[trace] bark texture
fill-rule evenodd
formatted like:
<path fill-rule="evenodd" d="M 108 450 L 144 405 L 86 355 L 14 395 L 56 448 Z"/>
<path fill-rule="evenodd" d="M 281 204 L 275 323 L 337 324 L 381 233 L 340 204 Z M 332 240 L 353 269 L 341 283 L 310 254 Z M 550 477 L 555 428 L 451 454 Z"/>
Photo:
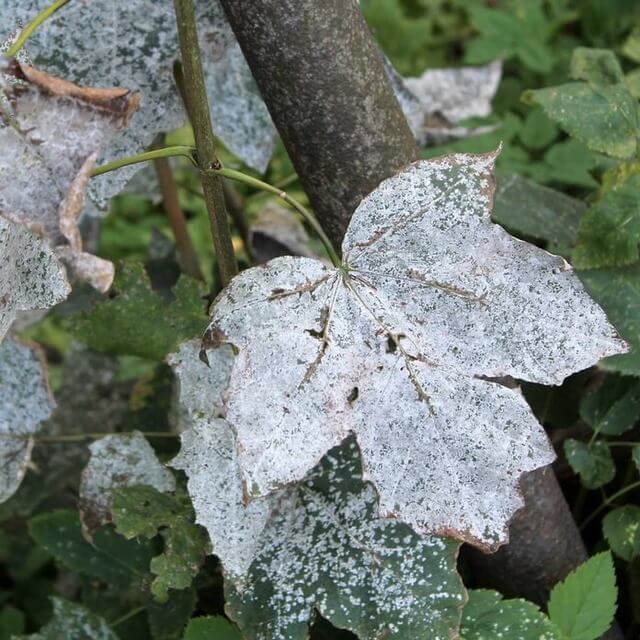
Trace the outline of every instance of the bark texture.
<path fill-rule="evenodd" d="M 418 149 L 398 103 L 387 80 L 377 45 L 372 38 L 355 0 L 220 0 L 228 17 L 315 212 L 337 249 L 353 212 L 361 199 L 385 179 L 418 157 Z M 511 531 L 511 544 L 492 556 L 473 555 L 472 561 L 486 585 L 539 602 L 545 599 L 551 586 L 587 557 L 583 542 L 551 468 L 535 472 L 524 480 L 525 508 L 518 515 Z"/>
<path fill-rule="evenodd" d="M 418 157 L 418 151 L 412 134 L 385 75 L 379 51 L 371 37 L 355 0 L 269 0 L 263 1 L 223 0 L 223 4 L 276 125 L 318 217 L 337 250 L 352 213 L 361 199 L 375 188 L 381 181 Z"/>

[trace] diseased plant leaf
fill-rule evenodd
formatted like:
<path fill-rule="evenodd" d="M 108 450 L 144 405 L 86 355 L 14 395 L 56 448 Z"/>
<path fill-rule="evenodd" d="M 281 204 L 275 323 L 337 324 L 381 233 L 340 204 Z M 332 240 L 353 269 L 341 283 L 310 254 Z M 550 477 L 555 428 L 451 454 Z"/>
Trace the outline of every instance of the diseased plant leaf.
<path fill-rule="evenodd" d="M 123 265 L 117 274 L 114 284 L 115 297 L 101 301 L 88 310 L 70 318 L 68 322 L 76 337 L 95 350 L 118 354 L 135 355 L 160 361 L 182 340 L 201 334 L 206 323 L 204 295 L 205 291 L 201 283 L 182 275 L 172 291 L 173 299 L 169 301 L 159 293 L 153 290 L 142 265 L 132 263 Z"/>
<path fill-rule="evenodd" d="M 640 555 L 640 507 L 632 504 L 615 509 L 607 514 L 603 520 L 603 534 L 614 553 L 629 562 Z"/>
<path fill-rule="evenodd" d="M 614 266 L 621 266 L 637 262 L 640 258 L 638 246 L 640 242 L 640 175 L 634 175 L 625 183 L 607 192 L 602 199 L 592 206 L 582 219 L 578 233 L 578 243 L 573 254 L 573 262 L 577 269 L 587 269 Z"/>
<path fill-rule="evenodd" d="M 616 608 L 617 591 L 613 561 L 610 552 L 603 552 L 596 555 L 570 573 L 564 581 L 556 585 L 551 592 L 548 608 L 550 619 L 559 629 L 563 637 L 572 640 L 595 640 L 607 631 L 613 621 Z"/>
<path fill-rule="evenodd" d="M 226 386 L 232 355 L 228 346 L 206 353 L 214 377 L 206 378 L 207 365 L 200 361 L 194 341 L 181 346 L 181 365 L 176 370 L 180 383 L 180 402 L 183 427 L 181 454 L 171 463 L 189 475 L 188 488 L 196 510 L 197 521 L 208 530 L 214 552 L 223 561 L 231 617 L 239 623 L 248 638 L 263 639 L 274 637 L 306 638 L 315 607 L 338 627 L 351 629 L 364 640 L 378 638 L 390 633 L 399 638 L 448 638 L 458 627 L 464 591 L 455 571 L 457 544 L 443 539 L 419 537 L 404 524 L 379 518 L 376 493 L 370 483 L 363 482 L 360 458 L 353 439 L 330 452 L 300 485 L 245 504 L 233 432 L 226 421 L 214 417 L 219 408 L 207 407 L 207 398 L 218 397 Z"/>
<path fill-rule="evenodd" d="M 145 579 L 152 549 L 148 544 L 126 540 L 109 527 L 101 529 L 90 543 L 84 538 L 78 514 L 75 510 L 62 509 L 37 515 L 29 521 L 29 533 L 34 540 L 63 566 L 71 570 L 122 588 L 130 586 L 132 582 L 139 584 Z"/>
<path fill-rule="evenodd" d="M 55 405 L 49 389 L 44 359 L 35 345 L 28 345 L 8 337 L 0 345 L 0 503 L 8 499 L 18 488 L 25 474 L 33 446 L 32 436 L 40 429 L 42 422 L 49 418 Z"/>
<path fill-rule="evenodd" d="M 579 475 L 582 483 L 587 489 L 596 489 L 610 482 L 615 476 L 615 465 L 608 446 L 604 442 L 598 441 L 589 444 L 570 438 L 564 441 L 564 450 L 567 460 L 574 472 Z"/>
<path fill-rule="evenodd" d="M 640 108 L 637 101 L 630 93 L 618 62 L 613 53 L 607 50 L 579 48 L 574 51 L 569 75 L 577 81 L 555 87 L 525 92 L 524 101 L 542 106 L 548 116 L 572 136 L 588 145 L 590 149 L 619 158 L 627 158 L 636 153 L 638 137 L 640 133 Z"/>
<path fill-rule="evenodd" d="M 0 216 L 0 342 L 20 312 L 42 309 L 47 309 L 64 300 L 71 291 L 64 268 L 48 245 L 29 230 Z"/>
<path fill-rule="evenodd" d="M 217 640 L 242 640 L 240 633 L 230 622 L 221 616 L 206 616 L 192 619 L 188 625 L 184 636 L 184 640 L 210 640 L 214 638 Z"/>
<path fill-rule="evenodd" d="M 380 494 L 380 514 L 400 518 L 421 532 L 449 534 L 491 550 L 506 541 L 506 523 L 522 504 L 517 485 L 520 474 L 551 463 L 554 455 L 544 434 L 521 395 L 488 379 L 507 375 L 544 384 L 559 384 L 569 373 L 586 368 L 603 356 L 624 351 L 625 346 L 563 260 L 515 239 L 490 221 L 495 153 L 477 156 L 461 154 L 416 163 L 384 182 L 358 206 L 343 242 L 344 265 L 337 270 L 307 258 L 280 258 L 239 275 L 214 303 L 207 339 L 210 344 L 231 343 L 238 349 L 229 387 L 226 417 L 238 435 L 239 461 L 246 493 L 254 498 L 301 479 L 329 449 L 354 432 L 362 453 L 365 478 L 372 480 Z"/>
<path fill-rule="evenodd" d="M 640 418 L 640 382 L 632 378 L 624 378 L 616 376 L 607 376 L 601 386 L 583 397 L 580 406 L 580 416 L 595 432 L 613 436 L 620 435 L 631 429 Z"/>
<path fill-rule="evenodd" d="M 533 603 L 520 599 L 504 600 L 502 595 L 496 592 L 487 590 L 470 590 L 469 595 L 469 600 L 464 609 L 461 628 L 461 639 L 466 640 L 493 640 L 500 638 L 511 640 L 560 640 L 559 635 L 547 616 Z"/>
<path fill-rule="evenodd" d="M 136 431 L 131 433 L 110 435 L 94 442 L 89 446 L 91 457 L 82 474 L 79 496 L 79 504 L 81 519 L 86 530 L 92 535 L 101 526 L 111 521 L 110 507 L 114 490 L 125 487 L 143 484 L 151 486 L 161 492 L 171 492 L 175 490 L 175 481 L 173 475 L 158 459 L 153 449 L 141 433 Z"/>
<path fill-rule="evenodd" d="M 640 280 L 640 263 L 627 267 L 595 269 L 577 272 L 586 289 L 603 308 L 620 333 L 631 344 L 631 353 L 616 355 L 601 362 L 601 366 L 606 369 L 629 375 L 640 376 L 640 315 L 637 310 L 640 306 L 640 289 L 637 284 Z"/>
<path fill-rule="evenodd" d="M 112 517 L 118 531 L 128 539 L 139 537 L 153 538 L 159 532 L 164 542 L 164 549 L 162 553 L 151 560 L 150 568 L 155 577 L 150 590 L 158 602 L 166 602 L 169 596 L 168 589 L 182 590 L 190 587 L 192 582 L 204 560 L 207 549 L 205 537 L 199 527 L 193 524 L 193 513 L 188 500 L 162 493 L 150 486 L 139 485 L 117 489 L 113 492 L 112 507 Z"/>
<path fill-rule="evenodd" d="M 113 140 L 100 159 L 100 163 L 139 153 L 151 144 L 158 133 L 172 130 L 183 124 L 185 117 L 180 97 L 173 80 L 173 63 L 180 55 L 172 2 L 147 0 L 96 2 L 83 0 L 69 3 L 30 38 L 29 46 L 36 64 L 51 72 L 83 84 L 97 86 L 124 86 L 141 92 L 142 102 L 130 128 Z M 217 1 L 199 0 L 195 5 L 214 125 L 218 134 L 231 150 L 257 170 L 264 171 L 275 145 L 275 129 L 223 11 Z M 11 0 L 0 0 L 0 36 L 14 30 L 18 22 L 27 23 L 47 5 L 48 0 L 26 0 L 16 3 Z M 141 166 L 137 165 L 101 176 L 92 181 L 90 193 L 99 206 L 103 206 L 110 197 L 118 193 Z"/>
<path fill-rule="evenodd" d="M 110 628 L 105 620 L 94 614 L 84 607 L 75 603 L 56 597 L 52 597 L 53 609 L 53 619 L 38 632 L 27 636 L 16 636 L 14 640 L 59 640 L 63 639 L 72 640 L 118 640 L 118 636 Z"/>
<path fill-rule="evenodd" d="M 491 101 L 497 90 L 502 74 L 502 62 L 496 61 L 482 67 L 465 67 L 445 69 L 429 69 L 417 78 L 403 78 L 394 70 L 389 61 L 385 59 L 386 70 L 395 93 L 416 139 L 421 146 L 432 146 L 443 143 L 450 139 L 462 138 L 487 132 L 493 128 L 456 126 L 459 122 L 472 117 L 487 117 L 491 111 Z"/>
<path fill-rule="evenodd" d="M 13 61 L 8 63 L 7 74 L 21 80 L 2 87 L 10 102 L 12 123 L 0 127 L 0 143 L 4 151 L 0 160 L 0 211 L 5 215 L 43 235 L 56 247 L 78 277 L 84 278 L 101 291 L 107 291 L 113 278 L 113 265 L 82 251 L 82 240 L 76 223 L 84 208 L 84 196 L 97 153 L 128 123 L 139 102 L 139 96 L 123 89 L 100 89 L 81 87 Z M 66 134 L 61 138 L 60 131 Z"/>
<path fill-rule="evenodd" d="M 499 175 L 492 218 L 496 222 L 510 230 L 522 235 L 547 241 L 554 247 L 570 247 L 574 242 L 580 219 L 586 208 L 582 202 L 563 193 L 549 188 L 516 174 Z"/>

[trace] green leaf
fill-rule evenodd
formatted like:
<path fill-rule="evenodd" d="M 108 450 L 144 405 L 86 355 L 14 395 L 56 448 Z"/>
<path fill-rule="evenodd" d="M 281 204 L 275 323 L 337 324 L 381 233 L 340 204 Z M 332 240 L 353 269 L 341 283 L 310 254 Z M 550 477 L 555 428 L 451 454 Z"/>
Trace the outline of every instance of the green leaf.
<path fill-rule="evenodd" d="M 573 244 L 581 216 L 586 208 L 579 200 L 570 197 L 561 192 L 540 185 L 533 181 L 515 174 L 499 176 L 492 218 L 493 220 L 519 235 L 544 240 L 554 246 L 568 247 Z"/>
<path fill-rule="evenodd" d="M 592 297 L 601 305 L 610 320 L 631 347 L 631 353 L 613 356 L 602 361 L 601 366 L 608 370 L 630 375 L 640 376 L 640 315 L 638 311 L 640 307 L 640 263 L 627 267 L 607 268 L 582 271 L 578 272 L 579 277 Z"/>
<path fill-rule="evenodd" d="M 598 183 L 589 172 L 595 168 L 595 160 L 592 154 L 583 143 L 571 139 L 553 145 L 545 154 L 542 162 L 532 163 L 526 167 L 527 174 L 540 182 L 549 183 L 558 183 L 579 186 L 592 189 L 597 187 Z"/>
<path fill-rule="evenodd" d="M 613 552 L 628 562 L 629 562 L 640 555 L 640 507 L 633 505 L 626 505 L 609 512 L 603 520 L 603 534 L 610 546 Z"/>
<path fill-rule="evenodd" d="M 192 587 L 181 591 L 171 590 L 167 603 L 161 604 L 154 600 L 150 600 L 147 606 L 147 613 L 149 626 L 153 640 L 179 640 L 195 608 L 197 597 L 196 589 Z M 214 639 L 218 636 L 209 636 Z"/>
<path fill-rule="evenodd" d="M 201 334 L 206 326 L 207 318 L 205 312 L 204 289 L 200 283 L 182 275 L 173 290 L 173 299 L 169 301 L 152 289 L 143 267 L 136 263 L 122 265 L 114 283 L 115 297 L 97 303 L 91 309 L 69 319 L 67 324 L 76 337 L 95 350 L 118 354 L 134 355 L 160 361 L 183 340 Z"/>
<path fill-rule="evenodd" d="M 96 533 L 92 545 L 83 538 L 78 512 L 70 510 L 57 510 L 36 516 L 29 521 L 29 531 L 33 539 L 55 558 L 62 565 L 76 572 L 97 578 L 105 582 L 126 587 L 130 585 L 134 579 L 140 581 L 144 580 L 151 554 L 149 545 L 125 540 L 114 532 L 112 528 L 104 528 Z"/>
<path fill-rule="evenodd" d="M 118 531 L 128 539 L 136 537 L 154 538 L 159 532 L 164 542 L 164 549 L 162 553 L 151 560 L 150 569 L 156 575 L 151 588 L 154 597 L 160 602 L 167 602 L 169 589 L 181 590 L 189 587 L 204 561 L 207 550 L 207 543 L 203 531 L 194 524 L 194 514 L 190 503 L 186 497 L 164 494 L 149 486 L 140 485 L 116 490 L 113 495 L 112 506 L 113 521 Z"/>
<path fill-rule="evenodd" d="M 640 26 L 636 26 L 627 37 L 621 48 L 621 53 L 630 59 L 637 63 L 640 63 Z"/>
<path fill-rule="evenodd" d="M 597 389 L 583 396 L 580 406 L 580 416 L 595 432 L 613 436 L 620 435 L 631 429 L 640 418 L 640 382 L 632 378 L 625 378 L 617 376 L 608 376 Z"/>
<path fill-rule="evenodd" d="M 579 475 L 582 483 L 587 489 L 596 489 L 610 482 L 615 475 L 615 465 L 608 446 L 603 442 L 597 441 L 590 444 L 568 438 L 564 443 L 564 452 L 573 471 Z"/>
<path fill-rule="evenodd" d="M 640 259 L 638 247 L 640 240 L 640 175 L 634 175 L 625 183 L 607 192 L 602 199 L 590 208 L 582 219 L 578 232 L 578 242 L 573 255 L 573 261 L 576 268 L 585 269 L 632 264 Z"/>
<path fill-rule="evenodd" d="M 242 637 L 237 629 L 226 619 L 220 616 L 209 616 L 196 618 L 190 621 L 185 633 L 183 640 L 241 640 Z"/>
<path fill-rule="evenodd" d="M 613 622 L 616 608 L 617 590 L 613 560 L 610 552 L 603 552 L 594 556 L 568 575 L 564 581 L 556 585 L 551 593 L 548 608 L 550 619 L 564 635 L 562 640 L 595 640 L 607 631 Z"/>
<path fill-rule="evenodd" d="M 551 25 L 543 10 L 541 0 L 531 0 L 521 1 L 513 0 L 506 9 L 488 8 L 477 6 L 471 7 L 469 11 L 471 23 L 481 33 L 467 47 L 465 61 L 471 64 L 482 64 L 499 58 L 506 59 L 517 57 L 530 70 L 544 74 L 550 72 L 555 62 L 554 54 L 548 43 L 551 32 Z"/>
<path fill-rule="evenodd" d="M 601 50 L 575 49 L 570 74 L 579 81 L 550 88 L 524 92 L 523 98 L 526 102 L 542 106 L 546 114 L 572 136 L 585 143 L 590 149 L 621 158 L 628 158 L 636 153 L 640 116 L 638 103 L 630 93 L 618 64 L 610 51 Z"/>
<path fill-rule="evenodd" d="M 26 636 L 19 636 L 25 640 L 119 640 L 117 635 L 110 629 L 106 621 L 79 605 L 59 598 L 51 598 L 53 604 L 54 612 L 52 620 L 37 633 Z"/>
<path fill-rule="evenodd" d="M 25 625 L 25 616 L 23 612 L 10 605 L 3 607 L 0 611 L 0 640 L 9 640 L 14 636 L 23 633 Z"/>
<path fill-rule="evenodd" d="M 553 625 L 545 614 L 534 604 L 521 599 L 503 600 L 503 596 L 495 591 L 485 590 L 470 590 L 469 595 L 469 600 L 463 611 L 463 615 L 461 627 L 461 639 L 466 640 L 494 640 L 498 638 L 504 638 L 510 640 L 560 640 Z"/>
<path fill-rule="evenodd" d="M 526 118 L 523 127 L 519 135 L 521 141 L 528 149 L 537 150 L 543 149 L 552 143 L 557 137 L 559 132 L 554 123 L 547 117 L 541 108 L 531 109 Z"/>

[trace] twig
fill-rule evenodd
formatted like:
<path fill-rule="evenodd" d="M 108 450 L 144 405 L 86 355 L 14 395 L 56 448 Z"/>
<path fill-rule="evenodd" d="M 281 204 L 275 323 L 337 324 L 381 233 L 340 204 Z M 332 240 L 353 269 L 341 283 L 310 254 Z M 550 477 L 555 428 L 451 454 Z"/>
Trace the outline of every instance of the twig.
<path fill-rule="evenodd" d="M 221 281 L 225 287 L 238 270 L 235 258 L 227 216 L 222 183 L 215 170 L 222 167 L 217 157 L 208 101 L 201 62 L 194 6 L 192 0 L 174 0 L 181 52 L 184 85 L 183 89 L 187 112 L 190 116 L 196 142 L 197 158 L 205 200 L 210 219 L 214 245 L 216 251 Z"/>

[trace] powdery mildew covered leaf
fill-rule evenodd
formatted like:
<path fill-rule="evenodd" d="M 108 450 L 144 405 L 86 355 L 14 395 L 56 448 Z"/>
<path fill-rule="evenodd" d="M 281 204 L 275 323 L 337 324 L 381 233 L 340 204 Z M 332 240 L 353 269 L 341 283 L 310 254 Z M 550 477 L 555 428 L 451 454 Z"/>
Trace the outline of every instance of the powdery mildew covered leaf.
<path fill-rule="evenodd" d="M 54 253 L 44 241 L 27 229 L 0 216 L 0 342 L 17 316 L 21 312 L 48 308 L 64 300 L 70 292 L 70 287 L 63 267 Z"/>
<path fill-rule="evenodd" d="M 32 436 L 38 431 L 42 422 L 50 417 L 55 405 L 48 386 L 43 360 L 36 347 L 8 338 L 0 344 L 0 503 L 6 501 L 18 488 L 25 474 L 33 446 Z"/>
<path fill-rule="evenodd" d="M 170 492 L 175 490 L 175 480 L 172 474 L 158 459 L 152 447 L 140 432 L 135 431 L 131 433 L 110 435 L 94 442 L 89 446 L 91 457 L 81 476 L 79 499 L 81 519 L 86 530 L 91 534 L 104 524 L 111 521 L 110 509 L 113 491 L 120 488 L 138 485 L 149 485 L 162 492 Z"/>
<path fill-rule="evenodd" d="M 98 2 L 94 0 L 74 0 L 55 15 L 29 39 L 29 46 L 36 64 L 50 72 L 69 78 L 77 83 L 94 86 L 123 86 L 141 92 L 142 101 L 130 127 L 120 136 L 114 138 L 99 160 L 101 164 L 110 160 L 139 153 L 151 144 L 158 133 L 171 130 L 185 123 L 185 114 L 173 77 L 173 63 L 180 57 L 173 4 L 169 1 L 143 0 Z M 196 9 L 215 130 L 223 141 L 249 165 L 261 172 L 265 169 L 275 145 L 275 130 L 249 69 L 217 0 L 197 0 Z M 0 37 L 14 30 L 18 22 L 27 23 L 48 4 L 48 0 L 0 0 Z M 101 176 L 92 181 L 90 195 L 102 207 L 110 197 L 118 193 L 141 166 L 137 165 Z"/>
<path fill-rule="evenodd" d="M 489 550 L 506 541 L 507 522 L 522 503 L 518 490 L 519 475 L 550 463 L 554 456 L 543 431 L 520 394 L 487 378 L 508 376 L 545 384 L 558 384 L 572 372 L 586 368 L 604 356 L 625 351 L 626 347 L 564 260 L 514 238 L 490 221 L 495 153 L 477 156 L 461 154 L 415 163 L 384 182 L 358 206 L 342 244 L 343 266 L 335 269 L 309 258 L 282 257 L 238 275 L 214 303 L 207 339 L 210 344 L 231 343 L 238 349 L 228 393 L 226 418 L 237 433 L 239 461 L 246 493 L 255 498 L 302 479 L 329 449 L 354 432 L 362 453 L 365 476 L 379 489 L 381 514 L 400 518 L 421 532 L 452 535 Z"/>
<path fill-rule="evenodd" d="M 31 640 L 58 640 L 63 637 L 72 640 L 118 640 L 118 636 L 114 633 L 104 619 L 94 614 L 84 607 L 75 603 L 59 598 L 51 598 L 53 606 L 53 619 L 38 632 L 27 636 L 17 636 L 16 639 Z"/>
<path fill-rule="evenodd" d="M 78 86 L 16 62 L 9 62 L 5 77 L 13 76 L 20 82 L 7 84 L 2 88 L 11 105 L 11 121 L 0 127 L 0 143 L 4 151 L 0 163 L 0 212 L 47 237 L 78 277 L 82 277 L 102 291 L 107 291 L 113 278 L 114 269 L 110 263 L 82 251 L 82 241 L 76 223 L 84 208 L 84 196 L 97 154 L 119 130 L 126 126 L 138 103 L 138 96 L 123 89 L 96 89 Z"/>
<path fill-rule="evenodd" d="M 363 480 L 359 453 L 353 438 L 334 450 L 299 485 L 245 504 L 233 430 L 225 420 L 213 417 L 221 407 L 210 403 L 226 388 L 233 355 L 228 346 L 207 351 L 210 370 L 198 357 L 198 346 L 192 341 L 182 344 L 178 355 L 170 356 L 180 384 L 179 401 L 184 419 L 181 452 L 171 465 L 185 471 L 189 477 L 188 488 L 196 510 L 197 522 L 207 528 L 215 554 L 220 557 L 225 571 L 229 615 L 241 625 L 244 637 L 258 639 L 276 638 L 305 639 L 315 607 L 336 626 L 353 630 L 362 640 L 378 638 L 390 633 L 399 638 L 424 637 L 450 639 L 457 629 L 465 593 L 455 570 L 458 544 L 443 539 L 419 537 L 404 524 L 379 518 L 376 491 Z"/>
<path fill-rule="evenodd" d="M 496 92 L 502 76 L 502 64 L 499 60 L 482 67 L 465 67 L 445 69 L 428 69 L 420 77 L 404 78 L 397 73 L 389 61 L 385 59 L 387 73 L 395 93 L 417 141 L 421 146 L 431 146 L 441 144 L 450 139 L 462 138 L 487 132 L 491 127 L 472 127 L 456 126 L 459 121 L 474 117 L 485 117 L 491 114 L 491 102 Z"/>

